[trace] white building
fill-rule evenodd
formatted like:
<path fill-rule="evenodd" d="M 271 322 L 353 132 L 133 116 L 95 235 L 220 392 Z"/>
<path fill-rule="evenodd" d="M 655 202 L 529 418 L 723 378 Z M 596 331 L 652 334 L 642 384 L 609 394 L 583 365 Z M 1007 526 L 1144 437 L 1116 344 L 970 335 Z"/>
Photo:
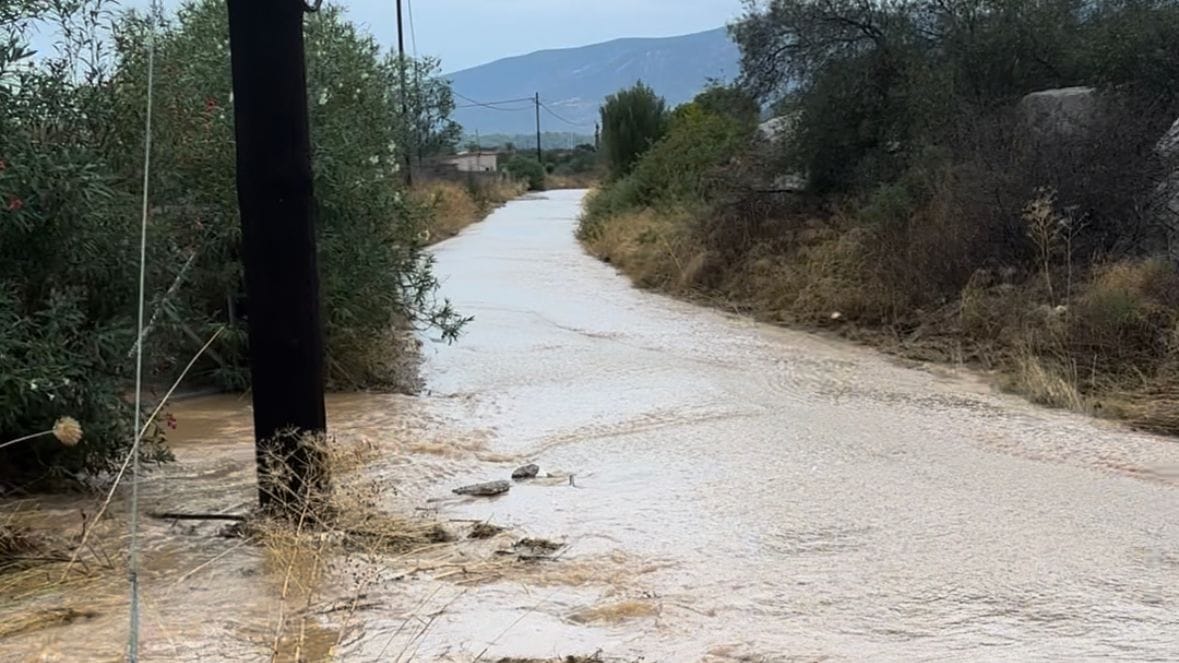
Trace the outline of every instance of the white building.
<path fill-rule="evenodd" d="M 459 172 L 494 172 L 498 170 L 498 153 L 489 151 L 478 151 L 462 153 L 446 159 L 446 163 L 453 164 Z"/>

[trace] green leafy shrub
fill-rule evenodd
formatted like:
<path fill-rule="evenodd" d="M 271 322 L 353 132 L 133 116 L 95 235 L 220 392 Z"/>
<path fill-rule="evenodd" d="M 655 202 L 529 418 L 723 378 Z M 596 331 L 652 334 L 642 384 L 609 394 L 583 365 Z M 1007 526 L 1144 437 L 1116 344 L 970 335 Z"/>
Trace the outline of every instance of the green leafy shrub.
<path fill-rule="evenodd" d="M 0 442 L 47 428 L 58 415 L 75 416 L 87 433 L 76 449 L 57 449 L 49 442 L 22 443 L 0 452 L 0 482 L 21 483 L 41 475 L 105 471 L 125 454 L 135 420 L 125 397 L 130 388 L 137 290 L 139 220 L 146 99 L 146 36 L 154 28 L 156 49 L 146 306 L 152 318 L 145 348 L 147 381 L 170 382 L 215 328 L 228 327 L 189 377 L 236 389 L 248 386 L 248 346 L 240 309 L 243 302 L 227 17 L 223 0 L 201 0 L 183 5 L 173 20 L 149 20 L 139 13 L 114 14 L 108 0 L 87 0 L 77 3 L 23 2 L 0 9 L 0 319 Z M 455 132 L 444 117 L 450 106 L 424 110 L 425 123 L 413 130 L 399 125 L 398 61 L 346 21 L 339 8 L 326 7 L 308 16 L 305 34 L 326 349 L 332 382 L 355 387 L 387 385 L 383 355 L 399 351 L 388 339 L 398 328 L 435 326 L 452 339 L 464 322 L 446 302 L 435 301 L 437 284 L 424 246 L 429 210 L 405 198 L 398 170 L 403 136 L 444 140 Z M 31 26 L 47 22 L 61 24 L 59 48 L 32 62 L 27 44 Z"/>
<path fill-rule="evenodd" d="M 601 222 L 615 216 L 621 215 L 640 207 L 642 203 L 639 181 L 628 177 L 611 183 L 591 193 L 584 202 L 584 212 L 580 220 L 578 234 L 583 239 L 592 238 Z"/>
<path fill-rule="evenodd" d="M 97 66 L 84 67 L 72 56 L 99 27 L 96 15 L 52 12 L 44 3 L 30 3 L 17 18 L 0 15 L 0 102 L 0 442 L 49 428 L 59 416 L 72 416 L 82 422 L 85 442 L 69 449 L 51 438 L 33 440 L 0 450 L 0 484 L 19 487 L 42 479 L 62 479 L 79 472 L 103 472 L 118 466 L 131 443 L 134 415 L 123 396 L 133 365 L 127 354 L 135 338 L 132 324 L 136 278 L 138 225 L 132 188 L 118 178 L 104 148 L 115 109 L 101 89 L 108 79 Z M 48 23 L 63 22 L 76 29 L 58 51 L 31 66 L 22 23 L 35 18 Z"/>
<path fill-rule="evenodd" d="M 641 155 L 659 140 L 666 130 L 666 109 L 664 100 L 656 95 L 650 87 L 638 82 L 632 87 L 608 96 L 600 111 L 602 132 L 601 139 L 604 154 L 611 176 L 616 179 L 623 177 L 630 173 Z"/>
<path fill-rule="evenodd" d="M 535 191 L 544 190 L 546 170 L 544 166 L 534 158 L 516 154 L 502 167 L 511 177 L 527 183 L 529 189 Z"/>
<path fill-rule="evenodd" d="M 607 184 L 587 201 L 582 223 L 582 235 L 590 234 L 596 221 L 651 205 L 690 207 L 703 204 L 710 200 L 720 180 L 721 170 L 747 147 L 755 124 L 748 118 L 710 111 L 703 105 L 694 102 L 680 106 L 671 114 L 666 135 L 640 156 L 631 173 Z"/>

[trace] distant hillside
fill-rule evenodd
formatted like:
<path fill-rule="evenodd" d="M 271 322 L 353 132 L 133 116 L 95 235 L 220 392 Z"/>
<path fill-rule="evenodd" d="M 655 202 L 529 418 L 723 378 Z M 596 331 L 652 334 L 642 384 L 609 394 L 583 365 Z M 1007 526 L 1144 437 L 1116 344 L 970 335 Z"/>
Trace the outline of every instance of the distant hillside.
<path fill-rule="evenodd" d="M 459 149 L 467 149 L 473 144 L 477 144 L 484 148 L 491 149 L 505 146 L 510 144 L 520 149 L 529 150 L 534 150 L 536 143 L 535 132 L 520 134 L 503 134 L 499 133 L 483 134 L 464 133 L 458 144 Z M 570 149 L 582 144 L 593 144 L 594 139 L 593 135 L 573 132 L 555 132 L 544 131 L 541 137 L 541 146 L 543 150 L 558 149 Z"/>
<path fill-rule="evenodd" d="M 738 72 L 739 51 L 722 27 L 706 32 L 667 38 L 625 38 L 582 47 L 542 51 L 504 59 L 445 75 L 452 81 L 458 106 L 471 105 L 464 97 L 479 101 L 493 101 L 531 97 L 538 91 L 544 103 L 569 124 L 542 110 L 542 128 L 547 131 L 565 131 L 592 135 L 600 104 L 607 95 L 641 80 L 674 105 L 691 99 L 712 79 L 731 80 Z M 530 102 L 497 104 L 496 109 L 474 106 L 456 109 L 455 116 L 467 132 L 519 134 L 534 131 L 534 113 Z"/>

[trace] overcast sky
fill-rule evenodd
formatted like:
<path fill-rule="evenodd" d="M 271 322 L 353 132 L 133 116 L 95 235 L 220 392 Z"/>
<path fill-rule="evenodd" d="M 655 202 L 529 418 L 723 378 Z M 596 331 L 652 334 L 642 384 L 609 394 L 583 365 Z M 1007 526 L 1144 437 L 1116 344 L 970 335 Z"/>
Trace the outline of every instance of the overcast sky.
<path fill-rule="evenodd" d="M 443 72 L 456 71 L 502 58 L 545 49 L 581 46 L 623 37 L 655 37 L 680 35 L 721 27 L 741 14 L 741 0 L 402 0 L 406 22 L 406 50 L 413 54 L 414 42 L 408 26 L 411 8 L 417 54 L 441 57 Z M 325 0 L 345 7 L 352 21 L 363 26 L 384 44 L 391 47 L 396 45 L 396 0 Z M 121 6 L 146 8 L 151 0 L 121 0 Z M 51 40 L 45 35 L 40 35 L 33 40 L 37 48 L 46 48 Z M 182 4 L 182 0 L 163 0 L 164 7 L 174 9 Z"/>
<path fill-rule="evenodd" d="M 441 56 L 444 71 L 454 71 L 505 57 L 543 49 L 579 46 L 622 37 L 639 36 L 672 36 L 720 27 L 740 14 L 741 0 L 402 0 L 408 26 L 408 9 L 412 8 L 418 54 Z M 342 0 L 353 20 L 367 26 L 384 44 L 396 44 L 395 0 Z M 411 38 L 406 28 L 406 49 L 412 49 Z"/>

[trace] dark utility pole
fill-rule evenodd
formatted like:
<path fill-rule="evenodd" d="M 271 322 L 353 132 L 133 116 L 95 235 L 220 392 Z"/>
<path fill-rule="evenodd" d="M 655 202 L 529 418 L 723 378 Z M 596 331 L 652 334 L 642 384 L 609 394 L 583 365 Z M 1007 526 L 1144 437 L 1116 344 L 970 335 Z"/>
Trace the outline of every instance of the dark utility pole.
<path fill-rule="evenodd" d="M 600 148 L 600 124 L 595 123 L 594 144 L 594 149 L 596 153 Z"/>
<path fill-rule="evenodd" d="M 412 154 L 409 142 L 415 132 L 410 125 L 410 117 L 408 109 L 408 92 L 405 68 L 405 54 L 403 34 L 402 5 L 402 0 L 396 0 L 396 15 L 399 61 L 400 88 L 402 104 L 402 119 L 406 143 L 403 147 L 405 159 L 405 181 L 407 186 L 412 184 Z"/>
<path fill-rule="evenodd" d="M 242 238 L 260 504 L 271 510 L 295 509 L 325 481 L 319 453 L 304 442 L 308 435 L 322 435 L 326 429 L 322 335 L 313 213 L 314 207 L 304 59 L 303 23 L 304 3 L 297 0 L 228 0 L 236 144 L 236 178 L 243 234 Z M 276 463 L 287 467 L 276 473 Z"/>
<path fill-rule="evenodd" d="M 536 149 L 538 162 L 543 165 L 543 160 L 541 144 L 540 111 L 539 93 L 537 91 L 534 96 L 536 117 Z"/>

